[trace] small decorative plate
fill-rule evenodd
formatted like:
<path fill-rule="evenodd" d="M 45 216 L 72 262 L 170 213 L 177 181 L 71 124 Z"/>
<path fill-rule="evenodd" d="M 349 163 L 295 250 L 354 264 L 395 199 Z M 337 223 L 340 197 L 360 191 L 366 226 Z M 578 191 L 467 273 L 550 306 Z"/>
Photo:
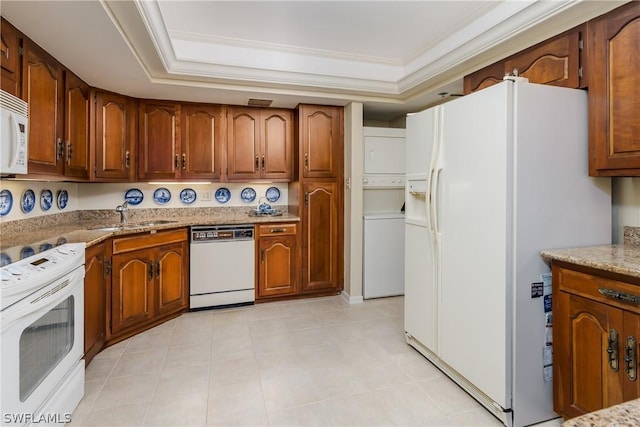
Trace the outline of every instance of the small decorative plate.
<path fill-rule="evenodd" d="M 278 188 L 276 187 L 269 187 L 266 191 L 265 195 L 268 201 L 273 203 L 280 199 L 280 192 Z"/>
<path fill-rule="evenodd" d="M 7 189 L 0 190 L 0 216 L 5 216 L 11 211 L 13 202 L 13 197 L 11 191 Z"/>
<path fill-rule="evenodd" d="M 51 190 L 47 189 L 43 189 L 41 192 L 40 199 L 40 206 L 43 211 L 47 211 L 52 207 L 53 203 L 53 195 Z"/>
<path fill-rule="evenodd" d="M 167 188 L 161 187 L 154 191 L 153 196 L 154 201 L 159 204 L 165 204 L 170 201 L 171 197 L 171 193 L 170 192 Z"/>
<path fill-rule="evenodd" d="M 21 202 L 21 206 L 22 210 L 24 213 L 28 213 L 32 211 L 34 209 L 35 205 L 35 194 L 33 190 L 29 189 L 26 189 L 22 195 Z"/>
<path fill-rule="evenodd" d="M 191 204 L 195 201 L 197 197 L 196 193 L 193 189 L 189 188 L 184 188 L 180 193 L 180 199 L 183 203 L 187 204 Z"/>
<path fill-rule="evenodd" d="M 24 246 L 21 250 L 20 254 L 20 258 L 22 259 L 35 255 L 35 250 L 30 246 Z"/>
<path fill-rule="evenodd" d="M 59 190 L 57 193 L 57 197 L 56 197 L 58 209 L 65 209 L 68 203 L 68 198 L 69 198 L 67 190 Z"/>
<path fill-rule="evenodd" d="M 39 248 L 38 253 L 40 253 L 53 248 L 53 244 L 49 243 L 50 242 L 46 242 L 41 244 L 40 244 Z"/>
<path fill-rule="evenodd" d="M 143 200 L 144 199 L 144 195 L 142 191 L 136 188 L 132 188 L 132 189 L 127 190 L 124 197 L 126 202 L 131 205 L 136 205 L 140 204 Z"/>
<path fill-rule="evenodd" d="M 10 256 L 4 253 L 0 253 L 0 267 L 2 267 L 11 264 L 12 261 Z"/>
<path fill-rule="evenodd" d="M 241 196 L 242 200 L 246 202 L 252 202 L 254 201 L 256 197 L 256 193 L 254 189 L 250 187 L 249 187 L 242 189 Z"/>
<path fill-rule="evenodd" d="M 231 195 L 230 191 L 226 188 L 222 187 L 216 190 L 215 195 L 215 199 L 220 203 L 225 203 L 229 201 L 231 196 Z"/>

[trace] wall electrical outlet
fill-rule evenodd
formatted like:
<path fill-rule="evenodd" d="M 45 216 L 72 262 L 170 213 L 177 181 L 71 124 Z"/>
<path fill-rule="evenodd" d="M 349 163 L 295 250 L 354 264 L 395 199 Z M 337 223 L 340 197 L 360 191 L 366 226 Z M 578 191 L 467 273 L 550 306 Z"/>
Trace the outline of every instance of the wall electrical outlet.
<path fill-rule="evenodd" d="M 212 195 L 211 191 L 202 191 L 200 194 L 200 200 L 205 201 L 211 201 L 212 199 Z"/>

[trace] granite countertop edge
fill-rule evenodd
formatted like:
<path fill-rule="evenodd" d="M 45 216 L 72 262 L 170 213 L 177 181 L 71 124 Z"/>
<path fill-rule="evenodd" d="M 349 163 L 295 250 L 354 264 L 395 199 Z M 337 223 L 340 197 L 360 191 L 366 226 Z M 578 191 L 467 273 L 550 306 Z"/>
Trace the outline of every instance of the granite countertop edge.
<path fill-rule="evenodd" d="M 227 215 L 209 216 L 198 216 L 190 215 L 165 217 L 146 217 L 128 221 L 132 225 L 136 223 L 170 219 L 172 222 L 152 225 L 132 226 L 117 230 L 101 230 L 96 228 L 119 226 L 119 222 L 101 219 L 77 220 L 69 222 L 64 221 L 57 224 L 34 228 L 28 230 L 5 232 L 1 232 L 2 247 L 6 247 L 26 245 L 32 245 L 38 242 L 64 237 L 67 243 L 85 243 L 88 248 L 112 237 L 144 233 L 155 230 L 157 231 L 203 225 L 263 224 L 289 222 L 300 222 L 299 216 L 284 212 L 279 216 L 251 216 L 245 213 L 233 212 Z"/>
<path fill-rule="evenodd" d="M 561 427 L 596 427 L 619 426 L 636 426 L 640 425 L 640 399 L 636 399 L 631 401 L 626 402 L 604 409 L 579 416 L 568 420 L 563 423 Z"/>

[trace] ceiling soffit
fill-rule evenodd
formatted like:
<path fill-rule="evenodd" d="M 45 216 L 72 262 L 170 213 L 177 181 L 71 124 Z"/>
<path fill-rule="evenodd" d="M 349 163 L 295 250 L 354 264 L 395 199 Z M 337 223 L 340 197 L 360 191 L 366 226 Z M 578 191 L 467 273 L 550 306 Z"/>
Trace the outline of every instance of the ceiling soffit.
<path fill-rule="evenodd" d="M 279 87 L 304 88 L 320 91 L 337 91 L 343 93 L 363 93 L 383 97 L 405 98 L 419 92 L 424 83 L 450 69 L 574 6 L 574 1 L 525 1 L 491 2 L 490 8 L 484 2 L 460 19 L 445 36 L 405 58 L 392 58 L 299 47 L 267 42 L 256 42 L 215 35 L 169 30 L 160 4 L 156 1 L 135 1 L 140 20 L 136 23 L 144 25 L 151 40 L 155 55 L 150 55 L 149 44 L 140 39 L 139 32 L 129 28 L 122 29 L 151 78 L 183 78 L 231 84 L 275 85 Z M 104 1 L 107 8 L 112 1 Z M 115 19 L 120 21 L 116 10 Z"/>

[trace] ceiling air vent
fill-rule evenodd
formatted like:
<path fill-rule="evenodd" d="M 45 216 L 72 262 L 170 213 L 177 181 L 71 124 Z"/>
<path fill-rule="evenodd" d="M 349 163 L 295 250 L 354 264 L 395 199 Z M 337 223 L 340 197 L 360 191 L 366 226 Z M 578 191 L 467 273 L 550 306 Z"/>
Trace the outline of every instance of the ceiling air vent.
<path fill-rule="evenodd" d="M 266 107 L 270 106 L 273 101 L 272 100 L 264 99 L 249 99 L 247 105 L 253 107 Z"/>

